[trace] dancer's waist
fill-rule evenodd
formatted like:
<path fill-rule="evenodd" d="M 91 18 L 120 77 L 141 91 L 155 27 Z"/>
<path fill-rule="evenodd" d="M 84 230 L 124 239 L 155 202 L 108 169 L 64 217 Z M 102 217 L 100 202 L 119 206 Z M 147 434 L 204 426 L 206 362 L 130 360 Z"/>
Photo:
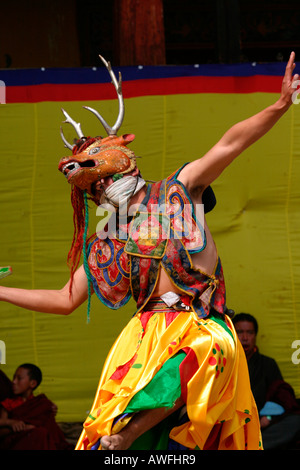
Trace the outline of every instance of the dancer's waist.
<path fill-rule="evenodd" d="M 159 297 L 153 297 L 149 299 L 143 310 L 146 311 L 167 312 L 168 311 L 184 311 L 188 312 L 192 310 L 191 304 L 192 298 L 185 294 L 180 295 L 171 291 Z M 217 312 L 214 308 L 210 308 L 210 312 L 209 317 L 212 317 L 224 320 L 226 314 L 232 319 L 235 313 L 233 310 L 225 308 L 223 313 Z"/>
<path fill-rule="evenodd" d="M 192 309 L 190 304 L 191 300 L 187 295 L 180 295 L 176 293 L 172 292 L 168 292 L 159 297 L 153 297 L 149 299 L 143 310 L 155 311 L 159 312 L 160 311 L 164 312 L 169 311 L 191 311 Z"/>

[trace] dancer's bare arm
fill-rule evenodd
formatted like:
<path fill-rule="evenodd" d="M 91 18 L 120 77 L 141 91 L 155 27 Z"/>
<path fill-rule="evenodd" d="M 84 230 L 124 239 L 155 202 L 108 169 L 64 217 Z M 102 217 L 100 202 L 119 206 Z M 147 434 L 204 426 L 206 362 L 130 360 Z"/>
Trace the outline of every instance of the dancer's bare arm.
<path fill-rule="evenodd" d="M 250 118 L 238 123 L 228 130 L 216 145 L 201 158 L 187 165 L 180 173 L 179 178 L 191 192 L 196 189 L 203 190 L 216 179 L 233 160 L 252 144 L 258 140 L 268 132 L 289 108 L 292 103 L 292 96 L 296 89 L 294 81 L 299 78 L 298 74 L 293 77 L 293 73 L 295 66 L 295 54 L 293 51 L 287 64 L 285 74 L 283 79 L 281 93 L 279 99 L 272 105 Z"/>
<path fill-rule="evenodd" d="M 31 290 L 0 286 L 0 301 L 5 301 L 23 308 L 30 310 L 48 313 L 67 315 L 72 312 L 88 298 L 88 288 L 86 274 L 82 265 L 75 273 L 73 282 L 71 296 L 69 292 L 70 280 L 61 290 Z"/>

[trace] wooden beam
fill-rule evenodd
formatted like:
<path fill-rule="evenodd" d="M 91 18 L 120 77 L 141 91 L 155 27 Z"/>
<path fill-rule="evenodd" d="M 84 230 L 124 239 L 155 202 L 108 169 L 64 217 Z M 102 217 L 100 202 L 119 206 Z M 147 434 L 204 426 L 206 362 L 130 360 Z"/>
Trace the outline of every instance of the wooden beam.
<path fill-rule="evenodd" d="M 161 65 L 165 64 L 165 39 L 163 13 L 163 0 L 115 0 L 114 11 L 114 62 L 122 66 L 127 65 Z"/>

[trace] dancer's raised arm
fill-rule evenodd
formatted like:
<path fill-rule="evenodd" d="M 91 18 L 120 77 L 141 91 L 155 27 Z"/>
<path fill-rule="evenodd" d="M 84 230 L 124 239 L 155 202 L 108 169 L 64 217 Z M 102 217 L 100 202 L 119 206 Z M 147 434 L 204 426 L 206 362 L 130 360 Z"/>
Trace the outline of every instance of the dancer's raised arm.
<path fill-rule="evenodd" d="M 279 99 L 273 104 L 260 112 L 249 118 L 236 124 L 228 130 L 218 142 L 201 158 L 196 160 L 185 167 L 180 173 L 179 178 L 191 192 L 196 189 L 203 190 L 216 179 L 231 162 L 246 149 L 258 140 L 268 132 L 284 114 L 289 108 L 292 103 L 292 96 L 296 89 L 295 82 L 299 77 L 296 73 L 293 77 L 293 73 L 295 66 L 295 53 L 292 52 L 286 67 L 285 74 L 283 79 L 281 93 Z"/>

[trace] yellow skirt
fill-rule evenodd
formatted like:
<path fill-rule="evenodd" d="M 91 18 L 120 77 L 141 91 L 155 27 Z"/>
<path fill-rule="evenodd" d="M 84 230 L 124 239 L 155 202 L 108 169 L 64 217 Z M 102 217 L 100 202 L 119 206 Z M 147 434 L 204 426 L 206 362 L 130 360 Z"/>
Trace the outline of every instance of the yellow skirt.
<path fill-rule="evenodd" d="M 262 449 L 259 419 L 256 406 L 251 392 L 247 364 L 244 353 L 230 319 L 226 317 L 226 325 L 212 318 L 199 319 L 193 311 L 184 312 L 141 312 L 132 318 L 119 336 L 106 359 L 91 412 L 85 422 L 83 431 L 77 444 L 76 450 L 102 449 L 97 443 L 102 436 L 113 434 L 126 424 L 126 419 L 119 421 L 117 429 L 113 424 L 126 410 L 131 400 L 150 383 L 168 361 L 183 350 L 186 354 L 180 371 L 182 396 L 186 403 L 188 421 L 178 426 L 174 424 L 168 435 L 172 440 L 189 449 L 252 450 Z M 157 407 L 166 405 L 157 403 Z"/>

